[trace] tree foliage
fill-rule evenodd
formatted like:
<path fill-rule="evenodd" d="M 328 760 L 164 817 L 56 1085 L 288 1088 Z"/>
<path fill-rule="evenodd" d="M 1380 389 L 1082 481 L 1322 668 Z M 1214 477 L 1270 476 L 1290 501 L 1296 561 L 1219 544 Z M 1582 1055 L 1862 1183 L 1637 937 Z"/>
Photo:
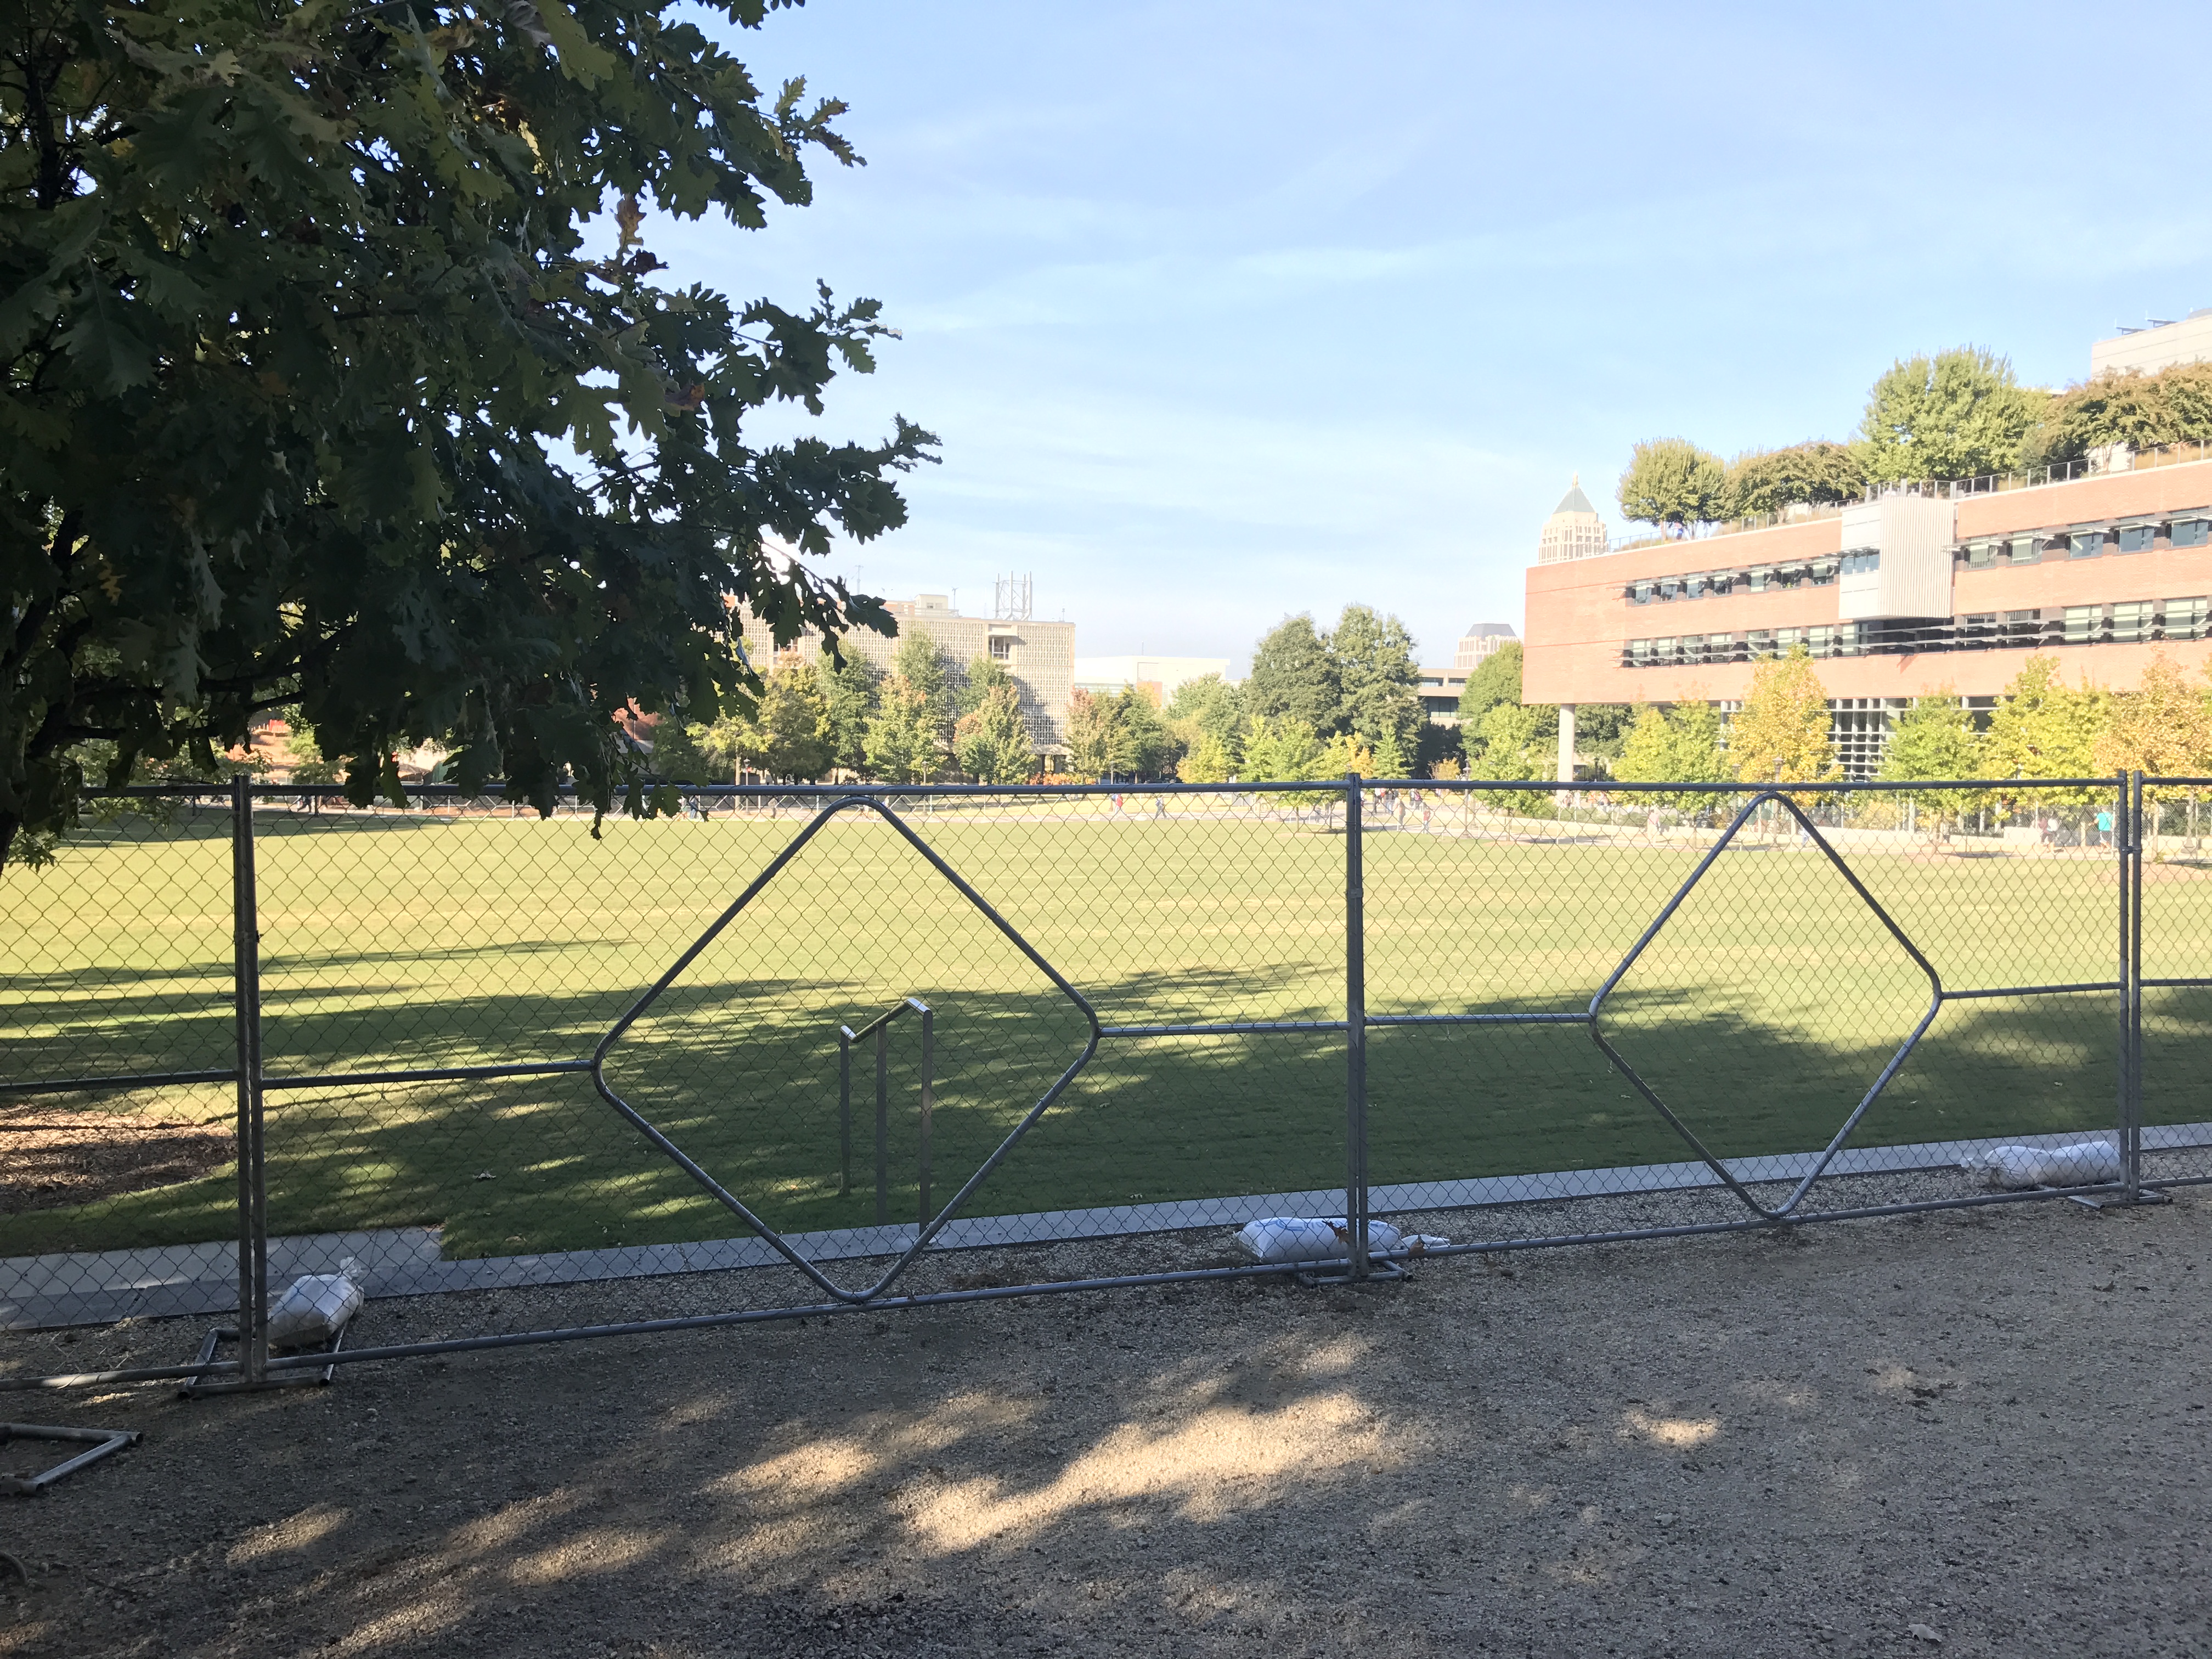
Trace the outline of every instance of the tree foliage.
<path fill-rule="evenodd" d="M 1340 690 L 1337 729 L 1355 735 L 1381 765 L 1386 754 L 1397 761 L 1396 768 L 1378 775 L 1401 776 L 1408 770 L 1426 714 L 1416 691 L 1419 678 L 1411 635 L 1396 616 L 1383 617 L 1365 605 L 1346 605 L 1327 641 L 1328 654 L 1334 665 Z"/>
<path fill-rule="evenodd" d="M 1999 701 L 1980 744 L 1980 775 L 1995 780 L 2087 778 L 2100 772 L 2095 744 L 2107 712 L 2107 694 L 2083 680 L 2077 687 L 2067 687 L 2060 675 L 2058 659 L 2045 653 L 2029 656 Z M 2005 798 L 2033 805 L 2083 805 L 2109 798 L 2110 791 L 2060 788 L 2002 792 Z"/>
<path fill-rule="evenodd" d="M 1285 617 L 1261 640 L 1254 650 L 1250 673 L 1243 688 L 1247 714 L 1267 720 L 1290 720 L 1301 721 L 1318 733 L 1331 732 L 1336 727 L 1343 690 L 1338 666 L 1309 613 Z"/>
<path fill-rule="evenodd" d="M 875 712 L 884 672 L 875 664 L 854 653 L 833 665 L 825 659 L 817 659 L 825 703 L 827 732 L 836 769 L 855 774 L 864 773 L 867 768 L 866 734 L 868 723 Z"/>
<path fill-rule="evenodd" d="M 2100 773 L 2139 770 L 2153 775 L 2202 776 L 2212 772 L 2212 714 L 2202 689 L 2191 687 L 2177 663 L 2162 648 L 2155 651 L 2144 668 L 2137 691 L 2112 696 L 2106 707 L 2106 718 L 2090 748 L 2093 767 Z"/>
<path fill-rule="evenodd" d="M 544 809 L 569 775 L 605 809 L 635 765 L 614 717 L 631 706 L 709 720 L 759 690 L 729 623 L 733 597 L 787 643 L 806 628 L 891 627 L 880 603 L 763 552 L 764 534 L 817 556 L 834 529 L 865 540 L 904 520 L 893 478 L 934 441 L 901 418 L 880 443 L 753 442 L 746 420 L 774 402 L 816 412 L 837 368 L 866 372 L 882 326 L 874 301 L 785 307 L 655 283 L 647 210 L 762 228 L 770 203 L 808 202 L 807 151 L 857 161 L 832 124 L 843 109 L 790 82 L 774 96 L 667 0 L 417 0 L 409 6 L 170 0 L 157 8 L 19 0 L 0 28 L 0 858 L 24 828 L 46 837 L 72 822 L 87 744 L 106 742 L 117 779 L 144 758 L 194 755 L 210 770 L 259 711 L 295 703 L 359 799 L 397 785 L 394 749 L 438 740 L 465 786 L 496 776 Z M 720 15 L 757 26 L 771 0 L 725 0 Z"/>
<path fill-rule="evenodd" d="M 1805 647 L 1798 645 L 1784 657 L 1764 659 L 1753 665 L 1752 684 L 1726 735 L 1732 772 L 1738 780 L 1751 783 L 1832 781 L 1843 775 L 1833 757 L 1827 696 Z"/>
<path fill-rule="evenodd" d="M 1625 516 L 1632 520 L 1678 526 L 1719 520 L 1726 511 L 1727 471 L 1720 458 L 1683 438 L 1664 438 L 1637 443 L 1618 483 L 1617 495 Z"/>
<path fill-rule="evenodd" d="M 1478 731 L 1490 709 L 1501 703 L 1520 703 L 1524 651 L 1518 640 L 1502 644 L 1472 671 L 1462 690 L 1456 714 L 1463 731 Z"/>
<path fill-rule="evenodd" d="M 1722 744 L 1722 732 L 1717 713 L 1711 703 L 1694 698 L 1665 708 L 1647 705 L 1639 709 L 1624 739 L 1621 752 L 1613 769 L 1615 777 L 1628 782 L 1719 783 L 1732 776 Z M 1726 798 L 1718 793 L 1668 797 L 1654 803 L 1695 815 L 1709 812 Z"/>
<path fill-rule="evenodd" d="M 1724 516 L 1733 520 L 1778 514 L 1796 505 L 1846 503 L 1862 500 L 1869 479 L 1863 458 L 1849 446 L 1826 441 L 1810 441 L 1790 447 L 1740 454 L 1727 465 Z"/>
<path fill-rule="evenodd" d="M 1246 781 L 1309 781 L 1328 776 L 1328 748 L 1310 723 L 1288 715 L 1272 720 L 1254 714 L 1243 737 L 1243 762 L 1238 775 Z"/>
<path fill-rule="evenodd" d="M 816 664 L 792 654 L 778 664 L 752 709 L 745 715 L 727 715 L 710 724 L 695 725 L 690 732 L 700 750 L 733 769 L 749 763 L 771 779 L 811 781 L 823 776 L 836 762 L 826 700 Z"/>
<path fill-rule="evenodd" d="M 1970 778 L 1977 774 L 1979 744 L 1971 715 L 1948 686 L 1919 697 L 1900 715 L 1889 732 L 1880 780 L 1894 782 Z M 1940 816 L 1958 816 L 1971 801 L 1965 792 L 1912 792 L 1906 798 Z"/>
<path fill-rule="evenodd" d="M 2051 400 L 2024 441 L 2022 460 L 2038 467 L 2081 459 L 2093 451 L 2117 444 L 2140 450 L 2172 443 L 2212 440 L 2212 363 L 2197 362 L 2171 367 L 2152 376 L 2129 371 L 2103 374 L 2068 389 Z"/>
<path fill-rule="evenodd" d="M 1241 753 L 1240 737 L 1245 719 L 1245 700 L 1241 689 L 1217 674 L 1208 674 L 1181 684 L 1162 714 L 1168 729 L 1188 758 L 1177 763 L 1178 776 L 1186 781 L 1224 781 L 1235 772 Z M 1195 777 L 1190 768 L 1194 763 L 1210 771 L 1218 769 L 1219 777 Z M 1206 749 L 1204 759 L 1198 757 L 1210 741 L 1219 752 Z"/>
<path fill-rule="evenodd" d="M 2009 360 L 1979 346 L 1898 360 L 1872 386 L 1858 432 L 1857 450 L 1871 481 L 1887 483 L 1968 477 L 2007 471 L 2021 463 L 2024 440 L 2042 413 L 2049 394 L 2019 386 Z"/>
<path fill-rule="evenodd" d="M 985 654 L 972 662 L 959 699 L 963 709 L 955 729 L 954 752 L 962 769 L 981 783 L 1009 784 L 1024 782 L 1036 769 L 1036 756 L 1027 719 L 1021 709 L 1019 689 L 1003 665 Z"/>
<path fill-rule="evenodd" d="M 894 654 L 892 669 L 878 690 L 875 711 L 866 726 L 863 746 L 867 769 L 873 776 L 890 781 L 923 782 L 943 771 L 958 711 L 957 696 L 942 648 L 922 633 L 904 636 Z"/>

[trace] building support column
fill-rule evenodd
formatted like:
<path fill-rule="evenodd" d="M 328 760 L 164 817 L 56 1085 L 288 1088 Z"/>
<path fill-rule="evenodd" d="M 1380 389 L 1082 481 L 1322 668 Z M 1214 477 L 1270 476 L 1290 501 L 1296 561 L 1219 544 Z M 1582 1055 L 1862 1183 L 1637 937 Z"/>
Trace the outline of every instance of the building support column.
<path fill-rule="evenodd" d="M 1575 780 L 1576 737 L 1576 705 L 1564 703 L 1559 706 L 1558 760 L 1556 777 L 1562 783 L 1571 784 Z"/>

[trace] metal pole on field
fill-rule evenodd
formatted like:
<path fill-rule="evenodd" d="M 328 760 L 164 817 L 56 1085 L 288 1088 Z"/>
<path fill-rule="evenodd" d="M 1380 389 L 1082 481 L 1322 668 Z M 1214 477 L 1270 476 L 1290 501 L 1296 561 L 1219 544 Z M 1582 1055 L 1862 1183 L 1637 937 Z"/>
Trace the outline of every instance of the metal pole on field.
<path fill-rule="evenodd" d="M 840 1025 L 838 1036 L 839 1060 L 840 1197 L 849 1195 L 851 1182 L 851 1047 L 854 1035 L 849 1027 Z"/>
<path fill-rule="evenodd" d="M 919 1191 L 918 1228 L 926 1229 L 931 1218 L 931 1140 L 933 1098 L 933 1010 L 911 998 L 908 1006 L 919 1009 L 921 1024 L 921 1051 L 920 1066 L 919 1149 Z"/>
<path fill-rule="evenodd" d="M 241 773 L 234 776 L 231 789 L 234 854 L 234 939 L 237 1074 L 238 1209 L 240 1231 L 238 1328 L 243 1382 L 259 1384 L 266 1374 L 267 1239 L 255 863 L 250 781 Z"/>
<path fill-rule="evenodd" d="M 2122 823 L 2125 824 L 2123 887 L 2123 936 L 2126 954 L 2123 964 L 2123 1080 L 2120 1126 L 2120 1149 L 2125 1197 L 2129 1202 L 2140 1201 L 2142 1185 L 2142 924 L 2143 777 L 2136 770 L 2124 781 Z"/>
<path fill-rule="evenodd" d="M 1354 772 L 1346 777 L 1346 1212 L 1351 1277 L 1356 1281 L 1368 1276 L 1367 1106 L 1364 950 L 1364 856 L 1359 776 Z"/>
<path fill-rule="evenodd" d="M 879 1021 L 875 1030 L 875 1163 L 876 1221 L 878 1225 L 888 1224 L 888 1049 L 889 1036 L 888 1021 Z"/>

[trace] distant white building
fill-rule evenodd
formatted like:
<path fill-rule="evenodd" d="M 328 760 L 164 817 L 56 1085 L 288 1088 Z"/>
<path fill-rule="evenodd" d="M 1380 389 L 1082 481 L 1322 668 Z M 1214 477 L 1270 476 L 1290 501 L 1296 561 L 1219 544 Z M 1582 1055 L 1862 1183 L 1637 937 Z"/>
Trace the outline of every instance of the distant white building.
<path fill-rule="evenodd" d="M 1540 531 L 1536 563 L 1541 565 L 1601 555 L 1607 551 L 1608 539 L 1605 524 L 1579 486 L 1578 474 L 1573 476 L 1570 489 Z"/>
<path fill-rule="evenodd" d="M 1163 706 L 1173 698 L 1176 690 L 1185 683 L 1210 675 L 1227 676 L 1229 659 L 1124 655 L 1074 659 L 1073 687 L 1097 696 L 1117 696 L 1131 685 L 1149 690 Z"/>
<path fill-rule="evenodd" d="M 2124 370 L 2149 374 L 2176 365 L 2212 360 L 2212 307 L 2202 307 L 2176 320 L 2153 320 L 2145 327 L 2122 330 L 2117 337 L 2092 343 L 2091 376 Z"/>
<path fill-rule="evenodd" d="M 1499 623 L 1479 623 L 1472 625 L 1457 643 L 1452 669 L 1462 674 L 1470 672 L 1504 644 L 1517 641 L 1516 631 L 1510 624 Z"/>

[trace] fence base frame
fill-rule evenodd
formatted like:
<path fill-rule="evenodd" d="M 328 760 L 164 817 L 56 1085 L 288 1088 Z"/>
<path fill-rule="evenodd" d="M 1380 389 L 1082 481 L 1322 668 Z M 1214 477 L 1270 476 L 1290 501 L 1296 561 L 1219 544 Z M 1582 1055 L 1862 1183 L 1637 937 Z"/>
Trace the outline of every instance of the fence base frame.
<path fill-rule="evenodd" d="M 305 1385 L 326 1386 L 334 1382 L 338 1361 L 334 1357 L 342 1351 L 351 1321 L 330 1340 L 324 1352 L 333 1357 L 320 1370 L 284 1370 L 258 1376 L 246 1375 L 210 1382 L 207 1370 L 198 1370 L 176 1389 L 176 1398 L 188 1400 L 215 1395 L 263 1392 L 276 1389 Z M 216 1327 L 207 1331 L 193 1364 L 198 1367 L 213 1369 L 220 1344 L 240 1341 L 240 1332 L 234 1327 Z"/>

